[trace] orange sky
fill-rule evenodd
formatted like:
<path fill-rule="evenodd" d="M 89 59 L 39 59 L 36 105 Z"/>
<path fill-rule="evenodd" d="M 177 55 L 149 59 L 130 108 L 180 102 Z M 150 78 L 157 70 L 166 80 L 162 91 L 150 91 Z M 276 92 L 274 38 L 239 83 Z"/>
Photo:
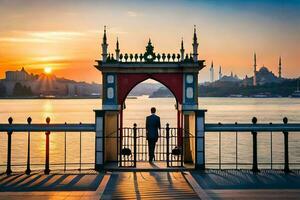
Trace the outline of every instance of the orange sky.
<path fill-rule="evenodd" d="M 104 24 L 108 26 L 109 53 L 114 53 L 116 37 L 119 37 L 121 52 L 134 53 L 144 53 L 148 38 L 151 37 L 156 52 L 173 53 L 179 53 L 181 36 L 184 38 L 186 51 L 191 52 L 193 25 L 197 25 L 199 44 L 199 58 L 205 60 L 208 66 L 213 60 L 216 67 L 215 71 L 217 76 L 218 66 L 222 65 L 224 73 L 228 75 L 232 71 L 241 77 L 252 74 L 252 61 L 253 51 L 257 53 L 258 66 L 265 65 L 277 75 L 278 58 L 281 54 L 283 61 L 283 76 L 290 77 L 300 77 L 300 30 L 299 3 L 292 4 L 275 4 L 267 0 L 262 3 L 236 3 L 240 1 L 229 1 L 225 3 L 201 3 L 193 1 L 163 1 L 126 1 L 97 1 L 93 0 L 81 1 L 77 0 L 71 1 L 47 0 L 43 1 L 33 0 L 0 0 L 0 78 L 4 77 L 4 71 L 19 69 L 24 66 L 31 73 L 41 73 L 45 67 L 52 67 L 54 72 L 57 76 L 90 82 L 101 82 L 101 74 L 92 66 L 95 64 L 94 60 L 100 58 L 102 33 Z M 209 79 L 208 67 L 200 73 L 200 83 Z"/>

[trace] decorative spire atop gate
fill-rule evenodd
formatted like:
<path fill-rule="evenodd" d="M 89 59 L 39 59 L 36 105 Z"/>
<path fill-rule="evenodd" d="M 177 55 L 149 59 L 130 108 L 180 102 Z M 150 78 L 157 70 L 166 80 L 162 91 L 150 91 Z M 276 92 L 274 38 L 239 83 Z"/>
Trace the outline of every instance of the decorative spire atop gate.
<path fill-rule="evenodd" d="M 116 47 L 116 51 L 115 49 L 116 55 L 116 61 L 119 61 L 120 57 L 120 53 L 119 44 L 118 38 L 117 37 Z"/>
<path fill-rule="evenodd" d="M 146 47 L 146 52 L 144 54 L 144 60 L 147 62 L 153 62 L 155 60 L 156 56 L 154 52 L 154 48 L 151 42 L 151 40 L 149 37 L 149 41 L 147 46 Z"/>
<path fill-rule="evenodd" d="M 183 39 L 182 37 L 181 43 L 181 47 L 180 51 L 181 55 L 180 58 L 181 56 L 181 61 L 184 61 L 184 53 L 185 51 L 184 46 Z"/>
<path fill-rule="evenodd" d="M 193 58 L 194 62 L 197 62 L 198 60 L 198 45 L 197 38 L 196 29 L 196 25 L 194 25 L 194 31 L 193 42 L 192 46 L 193 44 Z"/>
<path fill-rule="evenodd" d="M 108 50 L 107 38 L 106 33 L 106 26 L 104 26 L 104 32 L 102 46 L 102 58 L 103 62 L 106 62 L 108 54 L 107 52 Z"/>
<path fill-rule="evenodd" d="M 147 44 L 145 52 L 137 53 L 120 53 L 119 41 L 117 37 L 115 49 L 115 56 L 108 53 L 108 45 L 107 30 L 105 25 L 104 27 L 104 31 L 102 43 L 102 59 L 96 61 L 100 64 L 97 66 L 107 66 L 113 64 L 114 66 L 131 65 L 136 65 L 138 62 L 140 65 L 149 63 L 154 64 L 166 64 L 166 63 L 178 66 L 185 66 L 189 65 L 198 66 L 204 66 L 204 60 L 198 60 L 198 44 L 196 30 L 196 26 L 194 26 L 193 45 L 193 52 L 186 52 L 184 48 L 184 44 L 183 37 L 181 41 L 180 52 L 174 53 L 162 53 L 154 52 L 154 47 L 150 38 Z"/>

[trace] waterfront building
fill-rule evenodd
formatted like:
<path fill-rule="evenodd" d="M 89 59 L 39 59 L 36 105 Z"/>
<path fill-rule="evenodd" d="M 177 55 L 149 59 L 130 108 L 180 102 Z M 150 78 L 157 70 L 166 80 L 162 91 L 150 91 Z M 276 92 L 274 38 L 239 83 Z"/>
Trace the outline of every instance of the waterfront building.
<path fill-rule="evenodd" d="M 281 78 L 282 78 L 282 69 L 281 56 L 279 58 L 278 74 L 278 77 Z"/>
<path fill-rule="evenodd" d="M 24 68 L 23 66 L 22 69 L 18 71 L 19 70 L 15 71 L 6 71 L 5 74 L 6 75 L 5 78 L 6 81 L 27 81 L 34 80 L 36 77 L 33 75 L 28 73 Z"/>
<path fill-rule="evenodd" d="M 253 67 L 254 71 L 253 78 L 253 86 L 256 86 L 257 84 L 257 80 L 256 76 L 257 70 L 256 55 L 256 53 L 254 53 L 254 63 Z"/>
<path fill-rule="evenodd" d="M 210 82 L 214 82 L 214 70 L 213 61 L 212 61 L 210 69 Z"/>

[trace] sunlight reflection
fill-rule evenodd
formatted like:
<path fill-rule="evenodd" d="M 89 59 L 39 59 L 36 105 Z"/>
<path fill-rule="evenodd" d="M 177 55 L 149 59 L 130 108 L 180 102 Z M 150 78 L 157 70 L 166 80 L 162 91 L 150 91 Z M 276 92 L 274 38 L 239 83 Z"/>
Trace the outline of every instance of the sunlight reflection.
<path fill-rule="evenodd" d="M 45 101 L 45 102 L 43 106 L 43 110 L 42 117 L 44 121 L 47 117 L 50 117 L 52 123 L 54 119 L 53 106 L 50 100 L 49 100 Z"/>

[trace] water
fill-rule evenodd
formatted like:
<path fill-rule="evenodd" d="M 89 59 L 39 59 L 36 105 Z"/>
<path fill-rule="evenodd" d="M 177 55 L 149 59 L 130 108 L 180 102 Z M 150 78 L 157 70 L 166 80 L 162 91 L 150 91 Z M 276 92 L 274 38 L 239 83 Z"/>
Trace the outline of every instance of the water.
<path fill-rule="evenodd" d="M 215 123 L 219 122 L 226 123 L 250 123 L 253 116 L 258 117 L 258 122 L 267 123 L 271 122 L 276 123 L 282 123 L 282 117 L 288 117 L 290 123 L 300 123 L 300 99 L 281 98 L 269 99 L 239 98 L 199 98 L 199 106 L 204 109 L 207 109 L 206 118 L 206 123 Z M 32 117 L 34 123 L 44 123 L 47 116 L 51 117 L 51 123 L 94 123 L 94 114 L 93 110 L 101 108 L 101 100 L 93 99 L 85 99 L 83 100 L 0 100 L 0 123 L 6 123 L 9 116 L 13 117 L 15 123 L 26 123 L 27 117 Z M 134 122 L 140 127 L 143 127 L 145 123 L 145 118 L 149 113 L 150 107 L 155 106 L 160 117 L 163 125 L 167 123 L 174 127 L 176 126 L 176 120 L 175 99 L 171 98 L 160 98 L 150 99 L 144 96 L 137 99 L 127 99 L 124 114 L 124 126 L 131 127 Z M 12 164 L 17 165 L 26 164 L 27 146 L 27 134 L 14 133 L 12 144 Z M 45 133 L 31 133 L 31 162 L 34 164 L 40 164 L 44 163 L 45 157 Z M 64 133 L 51 133 L 50 140 L 50 163 L 63 163 L 64 159 Z M 239 133 L 238 158 L 238 162 L 243 163 L 251 163 L 252 150 L 251 133 Z M 235 133 L 223 133 L 222 138 L 222 162 L 235 162 Z M 94 161 L 94 133 L 82 133 L 82 163 L 93 163 Z M 211 163 L 218 162 L 219 158 L 217 144 L 218 146 L 218 133 L 208 133 L 206 136 L 206 162 Z M 67 133 L 67 162 L 79 162 L 79 133 Z M 259 162 L 270 162 L 270 134 L 258 134 L 258 142 Z M 273 162 L 283 162 L 283 133 L 273 133 Z M 290 136 L 290 162 L 296 162 L 300 163 L 300 135 L 293 133 Z M 0 165 L 6 164 L 7 133 L 0 133 Z M 68 168 L 77 167 L 79 165 L 68 165 Z M 44 166 L 35 166 L 31 167 L 42 169 Z M 90 164 L 87 164 L 82 167 L 94 167 Z M 22 168 L 14 165 L 13 170 Z M 273 165 L 281 169 L 281 165 Z M 51 165 L 52 170 L 57 166 Z M 1 171 L 5 169 L 2 165 Z M 214 167 L 217 165 L 209 165 Z"/>

